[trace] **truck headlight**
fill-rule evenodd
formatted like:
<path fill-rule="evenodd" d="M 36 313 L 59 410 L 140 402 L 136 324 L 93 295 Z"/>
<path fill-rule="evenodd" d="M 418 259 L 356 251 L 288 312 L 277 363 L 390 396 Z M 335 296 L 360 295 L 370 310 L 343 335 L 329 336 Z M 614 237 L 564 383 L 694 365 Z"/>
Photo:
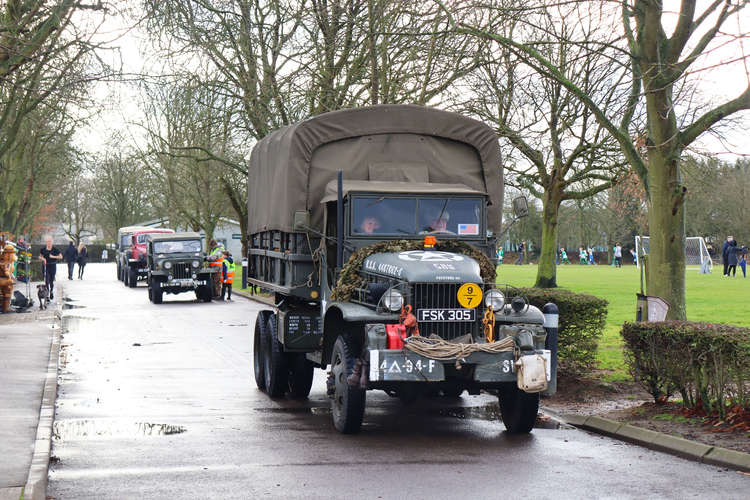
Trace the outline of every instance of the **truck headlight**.
<path fill-rule="evenodd" d="M 166 269 L 171 269 L 172 267 L 172 263 L 169 261 L 167 261 L 163 263 L 163 268 Z"/>
<path fill-rule="evenodd" d="M 194 268 L 198 268 L 200 266 L 200 262 L 198 260 L 194 260 L 193 262 L 192 260 L 192 267 Z"/>
<path fill-rule="evenodd" d="M 492 289 L 485 294 L 485 298 L 484 302 L 486 307 L 491 307 L 495 311 L 501 310 L 504 305 L 504 295 L 500 291 L 496 289 Z"/>
<path fill-rule="evenodd" d="M 404 298 L 402 293 L 396 289 L 390 288 L 382 295 L 381 301 L 385 308 L 393 312 L 400 311 L 403 306 L 404 302 Z"/>

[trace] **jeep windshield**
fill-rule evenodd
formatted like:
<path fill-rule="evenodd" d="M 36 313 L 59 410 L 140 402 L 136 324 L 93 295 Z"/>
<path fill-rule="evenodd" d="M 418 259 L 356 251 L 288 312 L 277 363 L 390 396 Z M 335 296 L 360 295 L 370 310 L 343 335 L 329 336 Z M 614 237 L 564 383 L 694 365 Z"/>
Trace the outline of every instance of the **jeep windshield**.
<path fill-rule="evenodd" d="M 482 199 L 476 198 L 416 198 L 389 196 L 355 196 L 352 201 L 351 234 L 360 236 L 375 235 L 415 235 L 431 233 L 478 237 L 482 235 L 483 222 Z"/>
<path fill-rule="evenodd" d="M 154 241 L 154 253 L 162 254 L 183 253 L 195 253 L 201 251 L 201 240 L 175 240 L 171 241 Z"/>

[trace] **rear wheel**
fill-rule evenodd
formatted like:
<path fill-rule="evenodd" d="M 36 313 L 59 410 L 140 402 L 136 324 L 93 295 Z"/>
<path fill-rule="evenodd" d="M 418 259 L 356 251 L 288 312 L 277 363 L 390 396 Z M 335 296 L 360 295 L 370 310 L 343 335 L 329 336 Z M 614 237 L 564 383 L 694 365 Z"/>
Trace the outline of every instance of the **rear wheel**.
<path fill-rule="evenodd" d="M 125 286 L 128 286 L 128 277 L 129 275 L 126 268 L 122 268 L 121 273 L 120 273 L 122 277 L 121 280 Z"/>
<path fill-rule="evenodd" d="M 137 270 L 130 268 L 129 267 L 127 271 L 128 275 L 128 286 L 131 288 L 135 288 L 137 285 L 138 276 L 137 274 Z"/>
<path fill-rule="evenodd" d="M 267 394 L 272 398 L 283 397 L 288 387 L 288 368 L 285 355 L 283 351 L 283 347 L 277 338 L 277 319 L 275 313 L 268 316 L 266 332 L 263 336 L 264 374 Z"/>
<path fill-rule="evenodd" d="M 306 357 L 304 353 L 288 353 L 289 375 L 289 390 L 291 398 L 300 399 L 307 398 L 310 392 L 314 375 L 314 365 Z"/>
<path fill-rule="evenodd" d="M 151 289 L 151 296 L 153 304 L 161 304 L 163 300 L 163 291 L 161 287 L 161 282 L 158 280 L 152 280 Z"/>
<path fill-rule="evenodd" d="M 118 282 L 122 280 L 121 271 L 121 267 L 118 261 L 116 268 L 117 278 Z"/>
<path fill-rule="evenodd" d="M 499 391 L 499 405 L 502 419 L 508 433 L 513 434 L 529 433 L 533 428 L 538 411 L 539 403 L 539 393 L 527 393 L 514 386 Z"/>
<path fill-rule="evenodd" d="M 351 338 L 340 334 L 334 345 L 329 376 L 329 386 L 333 386 L 332 413 L 334 426 L 340 433 L 351 434 L 359 432 L 363 419 L 366 401 L 366 390 L 348 385 L 347 378 L 353 373 L 357 350 Z"/>
<path fill-rule="evenodd" d="M 253 355 L 254 375 L 257 387 L 265 392 L 266 384 L 264 362 L 263 339 L 267 334 L 267 325 L 268 311 L 260 311 L 256 318 L 253 339 Z"/>

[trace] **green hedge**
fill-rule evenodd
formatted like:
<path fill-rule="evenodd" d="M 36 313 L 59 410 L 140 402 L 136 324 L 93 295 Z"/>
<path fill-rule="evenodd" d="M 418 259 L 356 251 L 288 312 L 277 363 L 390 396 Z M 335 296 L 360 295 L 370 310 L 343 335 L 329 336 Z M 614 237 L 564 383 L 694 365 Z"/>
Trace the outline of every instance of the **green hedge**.
<path fill-rule="evenodd" d="M 554 289 L 525 288 L 521 289 L 531 304 L 541 309 L 548 301 L 556 304 L 559 310 L 558 353 L 560 370 L 569 373 L 581 373 L 593 367 L 596 361 L 596 354 L 599 340 L 603 333 L 607 315 L 608 300 L 584 294 L 575 293 L 568 290 Z"/>
<path fill-rule="evenodd" d="M 691 407 L 701 404 L 708 412 L 717 411 L 723 417 L 728 403 L 750 405 L 750 398 L 746 386 L 750 381 L 750 329 L 729 325 L 693 322 L 668 321 L 645 323 L 625 323 L 621 332 L 625 342 L 625 359 L 635 380 L 643 384 L 655 400 L 679 391 L 685 406 Z"/>

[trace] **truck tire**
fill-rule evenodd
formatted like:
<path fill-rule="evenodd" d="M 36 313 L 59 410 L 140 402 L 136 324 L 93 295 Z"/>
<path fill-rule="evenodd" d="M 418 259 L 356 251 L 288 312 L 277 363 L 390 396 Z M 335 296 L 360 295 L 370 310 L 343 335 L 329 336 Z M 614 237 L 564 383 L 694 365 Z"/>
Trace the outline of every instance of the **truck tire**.
<path fill-rule="evenodd" d="M 163 291 L 161 287 L 161 282 L 158 280 L 152 280 L 151 289 L 151 296 L 153 304 L 161 304 L 163 301 Z"/>
<path fill-rule="evenodd" d="M 116 271 L 117 275 L 117 280 L 120 281 L 122 280 L 121 273 L 121 267 L 118 261 L 116 268 L 118 270 Z"/>
<path fill-rule="evenodd" d="M 211 302 L 213 298 L 212 295 L 212 291 L 211 287 L 206 285 L 201 285 L 197 290 L 198 298 L 204 302 Z"/>
<path fill-rule="evenodd" d="M 263 344 L 264 370 L 264 375 L 266 386 L 266 392 L 270 397 L 275 398 L 284 396 L 288 386 L 288 369 L 286 357 L 282 346 L 277 337 L 277 319 L 275 314 L 270 314 L 266 323 L 267 324 L 265 335 L 262 335 Z"/>
<path fill-rule="evenodd" d="M 335 388 L 331 404 L 334 427 L 340 432 L 346 434 L 353 434 L 359 432 L 362 424 L 366 402 L 366 391 L 357 387 L 350 386 L 346 379 L 353 373 L 357 350 L 350 338 L 344 335 L 339 335 L 334 345 L 331 360 L 331 370 L 329 374 L 329 386 Z"/>
<path fill-rule="evenodd" d="M 307 398 L 310 392 L 314 375 L 314 365 L 306 357 L 304 353 L 288 353 L 289 379 L 288 383 L 290 396 L 296 399 L 303 399 Z"/>
<path fill-rule="evenodd" d="M 133 288 L 137 287 L 138 276 L 136 270 L 128 267 L 127 271 L 128 277 L 128 287 Z"/>
<path fill-rule="evenodd" d="M 121 280 L 124 285 L 127 286 L 128 286 L 128 275 L 126 267 L 121 269 L 121 274 L 122 278 Z"/>
<path fill-rule="evenodd" d="M 498 394 L 500 410 L 503 422 L 508 433 L 515 434 L 529 433 L 533 428 L 538 411 L 539 403 L 539 393 L 527 393 L 519 389 L 515 385 L 506 389 L 502 389 Z"/>
<path fill-rule="evenodd" d="M 253 358 L 254 376 L 258 389 L 265 391 L 266 386 L 264 362 L 263 339 L 267 332 L 267 322 L 270 311 L 260 311 L 256 318 L 253 339 Z M 204 291 L 208 290 L 210 293 L 210 288 L 206 287 Z"/>

